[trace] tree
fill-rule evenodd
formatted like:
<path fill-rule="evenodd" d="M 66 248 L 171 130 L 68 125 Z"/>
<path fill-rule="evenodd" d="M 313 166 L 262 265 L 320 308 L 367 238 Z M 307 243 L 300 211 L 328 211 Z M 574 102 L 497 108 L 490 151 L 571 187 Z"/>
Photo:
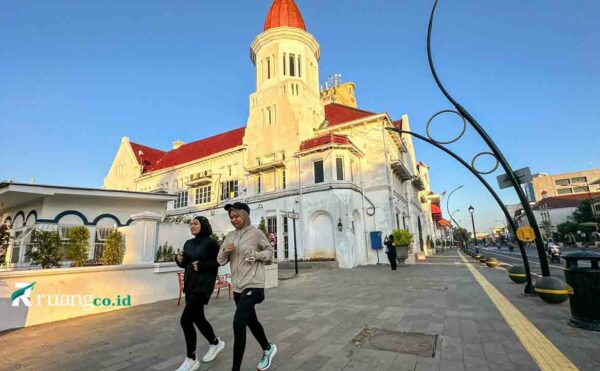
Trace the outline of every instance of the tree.
<path fill-rule="evenodd" d="M 122 234 L 118 230 L 114 229 L 108 234 L 101 259 L 101 263 L 104 265 L 115 265 L 122 264 L 123 259 L 124 255 L 124 247 Z"/>
<path fill-rule="evenodd" d="M 84 266 L 87 260 L 88 254 L 90 247 L 89 243 L 90 233 L 88 228 L 84 226 L 79 226 L 70 228 L 68 235 L 69 241 L 66 247 L 66 255 L 67 259 L 72 260 L 74 266 L 79 267 Z"/>
<path fill-rule="evenodd" d="M 462 228 L 454 227 L 452 233 L 453 231 L 454 240 L 459 241 L 463 241 L 465 244 L 468 240 L 468 238 L 469 234 L 468 231 L 464 228 Z"/>
<path fill-rule="evenodd" d="M 6 264 L 5 263 L 7 252 L 11 238 L 10 233 L 10 229 L 8 225 L 3 223 L 0 227 L 0 265 Z"/>
<path fill-rule="evenodd" d="M 595 216 L 592 209 L 590 200 L 585 200 L 580 203 L 578 208 L 574 211 L 570 218 L 573 222 L 577 223 L 594 222 L 600 223 L 600 216 Z"/>
<path fill-rule="evenodd" d="M 57 231 L 40 231 L 34 230 L 31 237 L 32 249 L 26 252 L 26 256 L 30 259 L 33 266 L 39 265 L 43 268 L 60 267 L 62 255 L 61 241 Z"/>
<path fill-rule="evenodd" d="M 262 231 L 268 239 L 267 227 L 266 226 L 266 222 L 264 218 L 265 217 L 261 217 L 260 223 L 259 224 L 258 229 Z"/>

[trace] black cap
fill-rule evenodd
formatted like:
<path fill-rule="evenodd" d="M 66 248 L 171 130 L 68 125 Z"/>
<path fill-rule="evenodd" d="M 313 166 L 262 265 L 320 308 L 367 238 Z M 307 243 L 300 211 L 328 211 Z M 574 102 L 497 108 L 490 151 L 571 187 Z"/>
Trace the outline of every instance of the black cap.
<path fill-rule="evenodd" d="M 249 206 L 245 203 L 241 202 L 236 202 L 232 204 L 226 204 L 224 208 L 225 210 L 229 212 L 231 209 L 240 210 L 244 210 L 249 214 L 250 214 L 250 210 Z"/>

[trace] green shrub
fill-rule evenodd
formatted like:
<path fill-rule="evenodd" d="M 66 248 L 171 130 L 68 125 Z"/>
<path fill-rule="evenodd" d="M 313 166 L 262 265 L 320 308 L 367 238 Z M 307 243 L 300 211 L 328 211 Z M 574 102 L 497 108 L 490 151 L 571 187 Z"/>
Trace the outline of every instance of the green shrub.
<path fill-rule="evenodd" d="M 115 265 L 122 264 L 123 259 L 124 255 L 124 246 L 122 234 L 118 230 L 114 229 L 109 234 L 105 243 L 102 256 L 101 261 L 103 265 Z"/>
<path fill-rule="evenodd" d="M 391 232 L 393 233 L 392 234 L 394 239 L 394 244 L 397 246 L 410 246 L 411 242 L 412 242 L 413 236 L 411 233 L 406 230 L 402 229 L 396 229 Z"/>
<path fill-rule="evenodd" d="M 32 233 L 31 239 L 32 249 L 26 252 L 26 257 L 31 260 L 31 265 L 35 266 L 39 265 L 43 268 L 60 267 L 62 255 L 61 241 L 57 231 L 40 231 L 34 230 Z"/>
<path fill-rule="evenodd" d="M 4 223 L 0 225 L 0 266 L 5 264 L 6 257 L 9 244 L 11 238 L 10 233 L 10 229 L 8 225 Z"/>
<path fill-rule="evenodd" d="M 90 248 L 89 243 L 90 233 L 88 228 L 84 226 L 78 226 L 69 229 L 68 235 L 69 241 L 66 247 L 66 257 L 73 262 L 73 266 L 80 267 L 85 265 L 87 260 L 89 248 Z"/>

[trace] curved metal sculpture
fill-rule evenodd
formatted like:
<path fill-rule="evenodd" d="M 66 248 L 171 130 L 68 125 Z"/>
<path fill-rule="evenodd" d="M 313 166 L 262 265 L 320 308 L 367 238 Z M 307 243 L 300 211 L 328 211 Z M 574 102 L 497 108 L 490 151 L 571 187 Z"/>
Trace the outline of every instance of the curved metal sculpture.
<path fill-rule="evenodd" d="M 398 128 L 387 128 L 387 130 L 397 132 L 400 134 L 407 134 L 433 145 L 448 154 L 460 163 L 475 176 L 481 182 L 494 198 L 503 212 L 513 232 L 517 229 L 513 219 L 511 218 L 508 210 L 498 195 L 487 181 L 483 177 L 479 172 L 479 171 L 470 165 L 459 156 L 452 151 L 430 139 L 415 133 L 408 131 L 404 131 Z M 527 294 L 534 294 L 531 274 L 527 255 L 523 243 L 517 239 L 518 244 L 522 257 L 525 268 L 525 271 L 527 279 L 527 284 L 524 291 Z"/>
<path fill-rule="evenodd" d="M 455 107 L 456 111 L 448 110 L 442 111 L 433 116 L 432 119 L 443 112 L 455 112 L 464 120 L 468 121 L 473 128 L 480 136 L 488 146 L 491 152 L 481 153 L 475 156 L 472 162 L 473 166 L 476 159 L 485 154 L 491 155 L 497 160 L 497 164 L 491 172 L 480 172 L 472 167 L 478 174 L 490 174 L 498 168 L 498 165 L 502 167 L 510 180 L 514 189 L 518 196 L 524 210 L 530 226 L 534 229 L 536 240 L 536 245 L 543 276 L 550 276 L 550 271 L 544 247 L 541 233 L 531 207 L 523 190 L 521 189 L 520 184 L 510 165 L 500 150 L 484 129 L 480 125 L 470 114 L 467 110 L 463 107 L 450 95 L 441 82 L 438 76 L 434 66 L 431 50 L 431 39 L 433 24 L 435 13 L 439 0 L 435 0 L 431 14 L 428 30 L 427 41 L 427 51 L 429 66 L 436 84 L 446 98 Z M 459 137 L 452 141 L 452 143 L 457 141 L 464 133 L 464 129 Z M 506 218 L 512 221 L 512 217 Z"/>

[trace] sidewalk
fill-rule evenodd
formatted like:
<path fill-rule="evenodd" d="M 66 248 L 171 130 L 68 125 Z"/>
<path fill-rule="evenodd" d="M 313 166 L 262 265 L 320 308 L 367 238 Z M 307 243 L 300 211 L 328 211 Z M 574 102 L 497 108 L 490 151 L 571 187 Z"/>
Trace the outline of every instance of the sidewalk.
<path fill-rule="evenodd" d="M 256 308 L 269 338 L 279 349 L 272 370 L 535 370 L 539 368 L 454 250 L 415 265 L 403 267 L 393 273 L 387 265 L 363 267 L 349 270 L 323 270 L 282 281 L 278 288 L 268 290 L 265 302 Z M 168 301 L 95 316 L 76 319 L 20 330 L 0 336 L 0 369 L 71 370 L 174 370 L 181 362 L 185 354 L 185 346 L 179 323 L 182 307 L 176 307 L 176 301 Z M 210 302 L 206 313 L 216 332 L 228 345 L 214 362 L 202 365 L 201 370 L 227 370 L 231 369 L 233 302 L 223 296 Z M 254 371 L 261 354 L 260 348 L 249 333 L 243 368 Z M 555 312 L 536 298 L 519 298 L 516 303 L 524 313 Z M 380 341 L 362 336 L 375 334 L 376 330 L 364 332 L 365 327 L 440 336 L 427 338 L 402 334 L 388 334 Z M 510 300 L 520 286 L 505 288 L 500 282 L 503 271 L 478 269 L 497 282 Z M 587 358 L 571 358 L 582 369 L 599 369 Z M 200 336 L 198 351 L 201 356 L 208 348 Z M 563 312 L 559 312 L 560 321 L 567 327 Z M 564 329 L 560 326 L 547 329 L 560 332 Z M 435 357 L 431 349 L 425 349 L 435 343 Z M 574 328 L 574 338 L 582 336 Z M 422 355 L 406 354 L 397 351 L 418 353 Z M 387 347 L 396 351 L 380 350 Z"/>

